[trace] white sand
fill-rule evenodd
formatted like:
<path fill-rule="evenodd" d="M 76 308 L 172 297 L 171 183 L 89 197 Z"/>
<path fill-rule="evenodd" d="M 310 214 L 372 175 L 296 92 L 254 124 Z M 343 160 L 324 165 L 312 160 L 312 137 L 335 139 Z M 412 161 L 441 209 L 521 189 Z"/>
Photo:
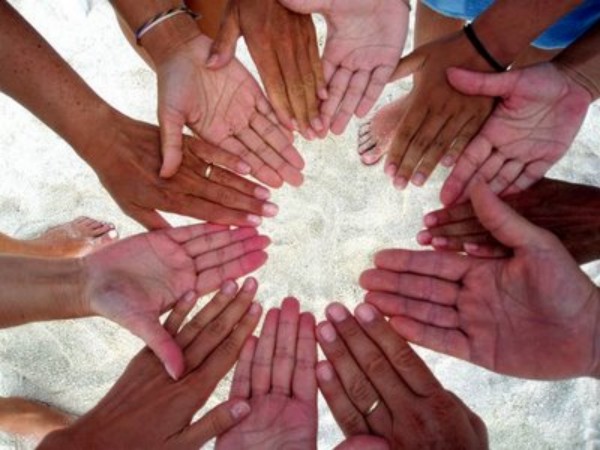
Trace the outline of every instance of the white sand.
<path fill-rule="evenodd" d="M 378 249 L 393 247 L 418 248 L 414 239 L 424 213 L 438 207 L 437 197 L 443 176 L 439 171 L 425 189 L 410 189 L 405 193 L 396 192 L 378 168 L 362 168 L 355 153 L 356 120 L 343 138 L 332 137 L 311 144 L 300 139 L 297 144 L 307 161 L 305 185 L 300 189 L 284 188 L 273 195 L 282 210 L 277 219 L 268 221 L 261 229 L 273 238 L 269 263 L 256 274 L 261 282 L 259 296 L 266 308 L 277 304 L 284 296 L 295 295 L 322 320 L 324 306 L 333 298 L 353 307 L 363 296 L 356 281 L 361 271 L 370 266 L 371 255 Z M 85 214 L 115 223 L 123 237 L 142 231 L 141 227 L 121 213 L 90 170 L 61 139 L 6 96 L 0 96 L 0 174 L 0 231 L 26 238 L 47 227 Z M 556 383 L 525 381 L 499 376 L 447 356 L 421 351 L 427 361 L 448 389 L 453 390 L 486 421 L 494 449 L 600 449 L 600 383 L 586 379 Z M 0 332 L 0 396 L 23 396 L 43 401 L 81 415 L 102 397 L 141 345 L 137 339 L 102 318 L 57 323 L 34 324 Z M 99 0 L 86 16 L 83 1 L 56 1 L 13 0 L 14 4 L 104 99 L 132 117 L 154 122 L 156 101 L 155 78 L 122 38 L 109 5 Z M 595 105 L 569 154 L 551 174 L 572 181 L 599 184 L 600 107 Z M 342 437 L 322 400 L 320 404 L 319 448 L 330 449 Z M 382 102 L 405 91 L 410 84 L 404 82 L 388 90 Z M 0 435 L 0 448 L 11 449 L 22 445 L 6 435 Z M 227 395 L 227 384 L 223 383 L 209 404 L 215 404 Z M 597 283 L 600 279 L 599 264 L 587 266 Z M 249 65 L 248 52 L 240 48 L 239 55 Z M 188 219 L 178 219 L 177 223 L 188 223 Z M 324 27 L 320 21 L 321 41 Z"/>

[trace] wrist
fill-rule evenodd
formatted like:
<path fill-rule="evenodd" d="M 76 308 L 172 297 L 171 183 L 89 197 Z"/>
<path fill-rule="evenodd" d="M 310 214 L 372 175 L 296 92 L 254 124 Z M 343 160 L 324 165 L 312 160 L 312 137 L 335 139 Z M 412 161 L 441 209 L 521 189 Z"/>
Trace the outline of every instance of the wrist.
<path fill-rule="evenodd" d="M 584 71 L 579 68 L 576 62 L 571 61 L 567 58 L 561 58 L 560 55 L 551 61 L 551 62 L 560 72 L 564 74 L 567 79 L 581 88 L 587 91 L 590 95 L 590 103 L 600 98 L 600 80 L 595 80 L 591 77 L 587 76 Z"/>
<path fill-rule="evenodd" d="M 172 54 L 187 43 L 202 34 L 196 22 L 196 20 L 187 14 L 179 14 L 168 19 L 160 23 L 147 32 L 140 40 L 140 45 L 147 51 L 155 66 L 159 65 Z"/>

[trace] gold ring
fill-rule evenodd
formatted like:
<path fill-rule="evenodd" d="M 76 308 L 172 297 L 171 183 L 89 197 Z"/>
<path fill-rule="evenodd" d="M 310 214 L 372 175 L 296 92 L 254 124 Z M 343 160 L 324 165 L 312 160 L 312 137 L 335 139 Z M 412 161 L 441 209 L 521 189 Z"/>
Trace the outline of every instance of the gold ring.
<path fill-rule="evenodd" d="M 213 165 L 212 163 L 208 163 L 204 170 L 203 175 L 204 178 L 209 179 L 213 170 Z"/>
<path fill-rule="evenodd" d="M 377 408 L 380 404 L 380 400 L 378 397 L 363 415 L 366 417 L 373 413 Z"/>

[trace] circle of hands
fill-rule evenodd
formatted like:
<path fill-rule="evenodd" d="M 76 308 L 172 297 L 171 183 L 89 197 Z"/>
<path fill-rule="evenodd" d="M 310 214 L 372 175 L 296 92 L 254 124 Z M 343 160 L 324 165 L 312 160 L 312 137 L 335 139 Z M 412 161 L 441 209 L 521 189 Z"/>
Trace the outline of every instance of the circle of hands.
<path fill-rule="evenodd" d="M 240 289 L 231 280 L 250 273 L 265 263 L 270 240 L 253 229 L 210 224 L 158 230 L 121 241 L 82 259 L 90 278 L 83 296 L 89 310 L 113 320 L 142 338 L 161 361 L 143 349 L 104 400 L 73 426 L 83 437 L 90 426 L 121 423 L 127 440 L 140 442 L 131 424 L 143 417 L 154 440 L 169 448 L 195 448 L 218 435 L 216 448 L 316 448 L 318 387 L 347 438 L 338 448 L 411 448 L 421 442 L 446 442 L 446 448 L 487 446 L 486 426 L 464 403 L 442 386 L 406 341 L 436 350 L 508 375 L 544 379 L 558 379 L 597 372 L 600 355 L 594 354 L 595 322 L 600 315 L 598 291 L 555 235 L 527 221 L 495 195 L 523 195 L 566 151 L 584 117 L 590 96 L 549 62 L 511 73 L 489 74 L 451 68 L 465 62 L 450 49 L 464 46 L 462 35 L 423 46 L 401 61 L 408 11 L 402 1 L 281 0 L 273 5 L 300 14 L 319 12 L 325 17 L 329 33 L 320 62 L 311 49 L 300 60 L 302 67 L 273 76 L 273 64 L 283 66 L 307 40 L 316 46 L 313 23 L 294 19 L 304 34 L 290 33 L 292 41 L 267 40 L 271 53 L 259 58 L 252 42 L 264 42 L 265 17 L 240 13 L 241 4 L 232 0 L 226 25 L 214 44 L 202 36 L 186 44 L 156 67 L 159 83 L 159 115 L 164 186 L 205 169 L 205 163 L 216 163 L 233 172 L 217 167 L 205 200 L 213 206 L 189 211 L 190 215 L 230 224 L 255 226 L 267 207 L 268 190 L 247 180 L 240 182 L 234 173 L 249 175 L 271 187 L 302 184 L 303 160 L 292 144 L 293 129 L 310 139 L 344 131 L 353 115 L 366 116 L 390 79 L 416 73 L 415 88 L 386 148 L 385 171 L 401 189 L 410 181 L 421 186 L 439 162 L 456 163 L 442 189 L 441 200 L 449 209 L 433 212 L 424 219 L 429 229 L 419 236 L 420 243 L 465 250 L 467 254 L 386 250 L 375 255 L 375 268 L 363 272 L 359 284 L 369 292 L 353 314 L 339 303 L 328 306 L 325 321 L 319 324 L 291 297 L 267 313 L 259 339 L 251 336 L 260 316 L 260 306 L 253 301 L 258 284 L 250 277 Z M 447 99 L 449 121 L 459 110 L 465 126 L 443 129 L 419 110 L 429 92 L 425 80 L 441 80 L 439 97 Z M 476 218 L 484 240 L 469 243 L 435 230 L 457 216 Z M 229 399 L 195 422 L 191 419 L 237 360 Z M 270 100 L 234 56 L 237 37 L 245 36 Z M 151 229 L 167 225 L 157 213 L 134 198 L 119 205 Z M 198 296 L 221 287 L 214 299 L 182 327 Z M 130 414 L 102 406 L 118 404 L 123 395 L 129 395 Z M 180 411 L 156 421 L 148 412 L 154 408 Z M 181 134 L 186 125 L 196 134 L 195 144 Z M 120 188 L 106 175 L 103 181 L 111 193 Z M 561 120 L 565 109 L 577 112 L 568 123 Z M 317 363 L 317 341 L 327 358 Z M 469 211 L 452 209 L 470 199 Z M 170 383 L 162 366 L 181 383 Z M 158 317 L 170 309 L 163 328 Z M 485 102 L 469 101 L 481 95 L 489 97 Z M 475 127 L 468 119 L 481 116 Z M 531 84 L 541 86 L 531 95 Z M 493 96 L 502 99 L 493 107 Z M 154 159 L 147 167 L 157 169 Z"/>

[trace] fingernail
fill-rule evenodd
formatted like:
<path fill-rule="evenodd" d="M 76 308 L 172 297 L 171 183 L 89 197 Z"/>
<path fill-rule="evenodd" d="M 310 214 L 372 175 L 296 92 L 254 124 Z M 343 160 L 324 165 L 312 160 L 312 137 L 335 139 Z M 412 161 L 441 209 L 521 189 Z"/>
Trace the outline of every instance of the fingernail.
<path fill-rule="evenodd" d="M 394 180 L 394 187 L 398 189 L 399 190 L 404 190 L 406 187 L 408 183 L 405 177 L 399 177 Z"/>
<path fill-rule="evenodd" d="M 441 161 L 441 164 L 446 167 L 450 167 L 453 163 L 454 161 L 453 157 L 449 156 L 445 156 Z"/>
<path fill-rule="evenodd" d="M 321 119 L 317 117 L 317 118 L 312 119 L 311 124 L 312 128 L 316 131 L 322 131 L 324 126 L 324 125 Z"/>
<path fill-rule="evenodd" d="M 177 378 L 171 368 L 166 364 L 164 364 L 165 369 L 169 376 L 175 381 L 177 381 Z"/>
<path fill-rule="evenodd" d="M 348 316 L 347 312 L 343 306 L 337 304 L 333 304 L 328 307 L 326 311 L 329 316 L 336 322 L 340 322 L 344 320 L 348 317 Z"/>
<path fill-rule="evenodd" d="M 259 216 L 251 214 L 247 216 L 247 221 L 251 224 L 257 226 L 261 224 L 262 223 L 262 219 Z"/>
<path fill-rule="evenodd" d="M 444 237 L 441 237 L 437 236 L 439 237 L 433 237 L 431 241 L 431 245 L 435 247 L 444 247 L 448 245 L 448 239 Z"/>
<path fill-rule="evenodd" d="M 358 319 L 362 322 L 367 323 L 372 322 L 375 317 L 375 312 L 372 306 L 371 306 L 367 304 L 360 304 L 356 309 L 356 315 Z"/>
<path fill-rule="evenodd" d="M 227 295 L 234 295 L 237 289 L 237 285 L 231 280 L 226 280 L 223 284 L 221 289 L 222 293 L 226 294 Z"/>
<path fill-rule="evenodd" d="M 336 338 L 336 332 L 334 328 L 330 323 L 326 322 L 318 329 L 319 334 L 324 341 L 330 343 L 332 343 Z"/>
<path fill-rule="evenodd" d="M 431 242 L 432 238 L 431 233 L 425 230 L 423 230 L 417 233 L 417 242 L 421 245 L 427 245 Z"/>
<path fill-rule="evenodd" d="M 236 419 L 240 419 L 246 416 L 250 413 L 250 409 L 251 409 L 249 404 L 245 402 L 239 402 L 234 404 L 231 408 L 231 412 L 232 416 Z"/>
<path fill-rule="evenodd" d="M 248 277 L 250 278 L 246 278 L 242 286 L 242 290 L 246 292 L 251 291 L 255 289 L 257 285 L 256 279 L 252 278 L 254 277 Z"/>
<path fill-rule="evenodd" d="M 373 153 L 369 153 L 362 155 L 362 157 L 361 157 L 364 163 L 368 164 L 372 164 L 376 162 L 378 160 L 379 156 L 379 155 Z"/>
<path fill-rule="evenodd" d="M 251 171 L 251 167 L 246 163 L 242 161 L 241 161 L 237 163 L 236 168 L 237 172 L 243 174 L 249 174 Z"/>
<path fill-rule="evenodd" d="M 310 128 L 309 127 L 306 131 L 306 135 L 307 139 L 311 141 L 315 139 L 316 137 L 316 135 L 314 131 Z"/>
<path fill-rule="evenodd" d="M 389 164 L 385 169 L 385 173 L 388 177 L 393 178 L 395 175 L 397 171 L 397 166 L 394 164 Z"/>
<path fill-rule="evenodd" d="M 330 366 L 327 364 L 322 364 L 317 367 L 316 374 L 317 372 L 317 377 L 323 381 L 327 382 L 332 380 L 334 375 L 332 370 Z"/>
<path fill-rule="evenodd" d="M 432 227 L 436 225 L 438 221 L 436 216 L 434 215 L 436 214 L 428 214 L 424 216 L 424 222 L 425 226 L 430 227 Z"/>
<path fill-rule="evenodd" d="M 293 127 L 296 131 L 299 130 L 299 125 L 296 119 L 292 119 L 292 121 L 291 122 Z"/>
<path fill-rule="evenodd" d="M 182 300 L 184 303 L 188 303 L 188 304 L 192 303 L 196 300 L 197 296 L 195 291 L 190 291 L 186 293 Z"/>
<path fill-rule="evenodd" d="M 112 229 L 108 232 L 108 237 L 112 239 L 116 239 L 118 236 L 118 232 L 116 230 Z"/>
<path fill-rule="evenodd" d="M 261 307 L 257 302 L 253 302 L 250 308 L 249 313 L 252 315 L 259 315 L 261 311 L 262 308 Z"/>
<path fill-rule="evenodd" d="M 325 88 L 320 88 L 318 91 L 318 95 L 321 100 L 326 100 L 328 97 L 328 90 Z"/>
<path fill-rule="evenodd" d="M 272 217 L 276 216 L 279 210 L 278 206 L 272 203 L 267 203 L 263 206 L 262 210 L 264 216 L 268 217 Z"/>
<path fill-rule="evenodd" d="M 417 186 L 422 186 L 425 182 L 426 178 L 424 177 L 426 176 L 419 172 L 412 177 L 412 183 Z"/>
<path fill-rule="evenodd" d="M 476 252 L 479 248 L 479 247 L 477 244 L 473 243 L 465 243 L 463 246 L 464 250 L 468 253 L 472 252 Z"/>
<path fill-rule="evenodd" d="M 207 60 L 206 67 L 211 67 L 215 65 L 217 63 L 218 59 L 218 55 L 213 55 Z"/>
<path fill-rule="evenodd" d="M 260 186 L 254 189 L 254 196 L 259 199 L 264 200 L 265 200 L 269 199 L 271 195 L 269 190 L 263 187 Z"/>

